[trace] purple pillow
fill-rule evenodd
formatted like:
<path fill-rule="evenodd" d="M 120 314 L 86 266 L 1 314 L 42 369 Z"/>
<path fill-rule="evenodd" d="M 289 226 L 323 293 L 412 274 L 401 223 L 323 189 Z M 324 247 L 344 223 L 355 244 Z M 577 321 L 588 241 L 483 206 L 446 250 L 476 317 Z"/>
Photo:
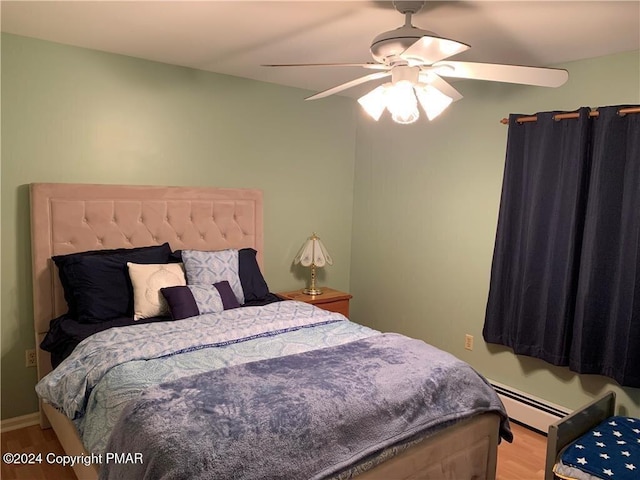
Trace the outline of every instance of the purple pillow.
<path fill-rule="evenodd" d="M 228 281 L 223 281 L 210 285 L 195 285 L 177 286 L 161 288 L 160 290 L 167 302 L 169 309 L 174 320 L 178 320 L 208 313 L 218 313 L 226 310 L 241 307 Z"/>

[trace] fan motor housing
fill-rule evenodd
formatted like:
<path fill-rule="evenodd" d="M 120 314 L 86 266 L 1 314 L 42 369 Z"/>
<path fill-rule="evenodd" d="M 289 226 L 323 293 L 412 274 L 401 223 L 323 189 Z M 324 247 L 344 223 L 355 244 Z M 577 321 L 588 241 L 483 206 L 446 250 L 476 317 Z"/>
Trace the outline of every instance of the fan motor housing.
<path fill-rule="evenodd" d="M 375 60 L 382 63 L 388 64 L 390 60 L 398 56 L 419 39 L 424 36 L 438 37 L 438 35 L 430 31 L 420 29 L 410 25 L 405 25 L 396 29 L 382 33 L 374 38 L 370 47 L 370 52 Z"/>

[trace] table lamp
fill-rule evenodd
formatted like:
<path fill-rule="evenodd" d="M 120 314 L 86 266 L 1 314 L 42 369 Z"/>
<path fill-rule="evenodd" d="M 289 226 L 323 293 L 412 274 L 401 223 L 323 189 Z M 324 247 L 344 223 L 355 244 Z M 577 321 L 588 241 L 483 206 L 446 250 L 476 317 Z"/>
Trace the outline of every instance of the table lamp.
<path fill-rule="evenodd" d="M 294 259 L 294 264 L 300 264 L 306 267 L 311 267 L 311 282 L 309 287 L 304 289 L 303 293 L 310 295 L 319 295 L 323 293 L 321 289 L 317 288 L 315 283 L 316 277 L 316 267 L 325 267 L 325 264 L 332 265 L 333 261 L 326 248 L 317 235 L 314 232 L 305 242 Z"/>

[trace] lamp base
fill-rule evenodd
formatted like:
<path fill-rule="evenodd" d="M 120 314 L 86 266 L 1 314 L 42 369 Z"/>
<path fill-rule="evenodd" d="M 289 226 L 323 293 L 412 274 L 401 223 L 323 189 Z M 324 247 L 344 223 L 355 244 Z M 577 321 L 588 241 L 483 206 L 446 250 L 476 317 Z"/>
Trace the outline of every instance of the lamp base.
<path fill-rule="evenodd" d="M 321 289 L 313 288 L 305 288 L 303 291 L 304 294 L 311 295 L 320 295 L 323 293 Z"/>

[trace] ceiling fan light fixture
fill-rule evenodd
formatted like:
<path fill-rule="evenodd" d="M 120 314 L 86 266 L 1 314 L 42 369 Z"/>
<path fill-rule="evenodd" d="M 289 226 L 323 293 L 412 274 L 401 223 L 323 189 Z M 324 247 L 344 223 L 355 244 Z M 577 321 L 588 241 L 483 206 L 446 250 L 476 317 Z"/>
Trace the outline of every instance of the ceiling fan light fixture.
<path fill-rule="evenodd" d="M 417 107 L 413 110 L 405 113 L 401 115 L 392 114 L 392 120 L 397 123 L 404 125 L 414 123 L 419 119 L 419 111 Z"/>
<path fill-rule="evenodd" d="M 379 86 L 373 90 L 358 99 L 358 103 L 362 106 L 366 113 L 372 117 L 375 121 L 379 120 L 387 105 L 386 102 L 386 86 L 391 84 L 385 84 Z"/>
<path fill-rule="evenodd" d="M 391 114 L 394 121 L 401 124 L 409 124 L 417 121 L 419 117 L 418 102 L 414 90 L 412 82 L 405 80 L 400 80 L 387 87 L 385 92 L 387 108 Z"/>
<path fill-rule="evenodd" d="M 446 95 L 431 85 L 418 84 L 414 86 L 415 93 L 420 104 L 424 110 L 427 116 L 430 121 L 438 116 L 453 102 L 452 98 Z"/>
<path fill-rule="evenodd" d="M 379 86 L 357 100 L 365 111 L 369 115 L 376 121 L 380 119 L 385 109 L 389 111 L 394 122 L 401 124 L 408 124 L 413 123 L 419 119 L 420 115 L 418 104 L 419 103 L 430 121 L 440 115 L 454 100 L 451 96 L 447 95 L 432 85 L 419 82 L 414 83 L 407 80 L 401 80 L 394 83 L 389 82 Z"/>
<path fill-rule="evenodd" d="M 408 124 L 413 123 L 418 120 L 420 115 L 418 107 L 418 101 L 414 89 L 414 84 L 406 80 L 402 80 L 395 83 L 386 83 L 377 87 L 373 90 L 358 99 L 358 103 L 362 106 L 366 113 L 376 121 L 380 119 L 385 109 L 389 111 L 394 122 L 401 124 Z"/>

